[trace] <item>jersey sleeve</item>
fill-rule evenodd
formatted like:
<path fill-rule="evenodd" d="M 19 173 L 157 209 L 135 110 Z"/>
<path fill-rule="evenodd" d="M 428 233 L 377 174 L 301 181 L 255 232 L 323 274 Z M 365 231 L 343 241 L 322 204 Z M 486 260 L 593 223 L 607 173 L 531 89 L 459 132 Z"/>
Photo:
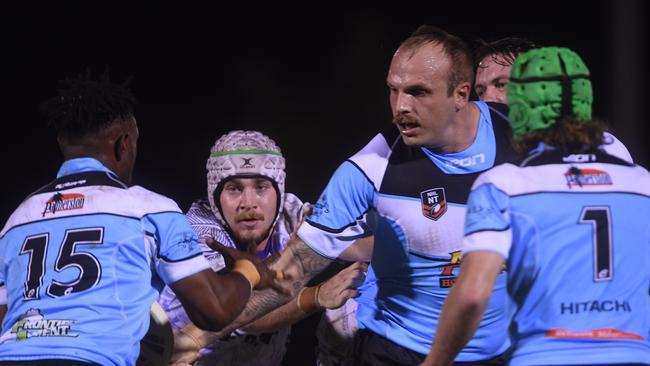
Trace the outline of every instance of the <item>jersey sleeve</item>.
<path fill-rule="evenodd" d="M 179 212 L 162 212 L 146 215 L 143 219 L 144 228 L 151 247 L 155 270 L 166 284 L 170 284 L 195 273 L 211 268 L 203 255 L 196 236 L 185 216 Z"/>
<path fill-rule="evenodd" d="M 507 194 L 497 188 L 493 183 L 487 182 L 482 183 L 478 181 L 483 177 L 479 177 L 475 186 L 469 196 L 467 207 L 464 230 L 463 249 L 463 254 L 474 251 L 489 251 L 496 252 L 507 258 L 511 244 L 512 234 L 508 209 L 508 204 L 509 198 Z"/>
<path fill-rule="evenodd" d="M 337 169 L 317 202 L 314 206 L 312 215 L 301 225 L 298 231 L 298 236 L 313 250 L 330 259 L 335 259 L 358 238 L 370 235 L 370 230 L 366 222 L 366 215 L 372 206 L 375 195 L 374 185 L 362 171 L 359 167 L 350 161 L 346 161 Z"/>

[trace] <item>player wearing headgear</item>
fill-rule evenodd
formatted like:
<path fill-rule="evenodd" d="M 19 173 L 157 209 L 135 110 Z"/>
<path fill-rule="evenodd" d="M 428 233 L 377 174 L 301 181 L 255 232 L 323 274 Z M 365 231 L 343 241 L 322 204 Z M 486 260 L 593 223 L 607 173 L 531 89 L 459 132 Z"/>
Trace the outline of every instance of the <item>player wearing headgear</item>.
<path fill-rule="evenodd" d="M 207 197 L 195 200 L 186 215 L 197 234 L 204 254 L 215 273 L 227 267 L 223 256 L 205 244 L 205 238 L 211 238 L 225 246 L 256 254 L 262 260 L 281 250 L 293 229 L 301 218 L 303 204 L 295 195 L 285 192 L 285 159 L 275 142 L 260 132 L 236 130 L 221 136 L 212 147 L 207 164 Z M 286 327 L 278 332 L 256 335 L 237 330 L 226 339 L 218 341 L 202 349 L 201 364 L 224 365 L 252 365 L 257 364 L 278 365 L 283 357 L 290 328 Z M 179 301 L 170 289 L 166 288 L 161 294 L 159 301 L 168 314 L 173 328 L 181 329 L 190 322 Z"/>
<path fill-rule="evenodd" d="M 467 196 L 474 180 L 482 171 L 513 158 L 510 127 L 499 106 L 468 101 L 473 71 L 469 50 L 461 39 L 436 27 L 422 26 L 401 44 L 393 56 L 386 80 L 394 126 L 387 126 L 364 147 L 342 164 L 332 176 L 309 217 L 273 267 L 291 276 L 293 287 L 304 284 L 334 261 L 370 258 L 375 284 L 355 298 L 358 305 L 356 313 L 359 324 L 354 340 L 355 365 L 417 365 L 425 358 L 430 346 L 443 302 L 455 280 L 459 264 L 463 222 Z M 501 355 L 508 349 L 505 274 L 500 279 L 502 285 L 494 291 L 489 311 L 478 334 L 457 361 L 475 364 L 501 364 Z M 271 291 L 260 291 L 249 300 L 246 309 L 230 327 L 246 323 L 286 302 L 286 297 Z M 359 248 L 354 240 L 374 234 L 373 246 Z"/>
<path fill-rule="evenodd" d="M 593 97 L 589 71 L 579 55 L 566 48 L 548 47 L 529 51 L 520 55 L 513 65 L 508 92 L 511 122 L 516 140 L 526 154 L 518 164 L 502 164 L 479 176 L 470 193 L 465 224 L 464 253 L 460 274 L 444 306 L 435 341 L 424 365 L 448 365 L 474 332 L 504 261 L 508 267 L 508 293 L 517 306 L 512 321 L 513 349 L 509 365 L 633 365 L 650 364 L 650 304 L 647 297 L 650 284 L 650 176 L 647 170 L 605 153 L 600 146 L 605 125 L 592 119 L 591 110 Z"/>
<path fill-rule="evenodd" d="M 508 99 L 507 90 L 513 63 L 519 54 L 534 48 L 539 48 L 532 42 L 524 38 L 516 37 L 507 37 L 495 41 L 489 42 L 481 41 L 480 45 L 475 52 L 475 57 L 477 62 L 474 88 L 477 95 L 480 100 L 487 102 L 507 103 Z M 624 144 L 608 131 L 604 131 L 602 139 L 602 147 L 607 153 L 618 157 L 629 162 L 633 162 L 631 155 Z"/>
<path fill-rule="evenodd" d="M 229 259 L 205 243 L 207 239 L 213 239 L 221 245 L 234 249 L 228 253 L 236 257 L 240 251 L 254 253 L 263 261 L 283 250 L 290 235 L 302 219 L 305 205 L 293 194 L 285 192 L 285 161 L 280 149 L 273 140 L 259 132 L 236 130 L 221 136 L 212 147 L 207 164 L 207 197 L 195 200 L 188 212 L 187 216 L 200 241 L 204 255 L 215 272 L 227 269 Z M 239 329 L 218 340 L 211 339 L 212 335 L 202 331 L 193 326 L 172 291 L 167 287 L 161 295 L 159 301 L 167 312 L 179 342 L 181 337 L 189 338 L 200 351 L 199 365 L 279 365 L 283 357 L 291 323 L 305 317 L 309 313 L 323 308 L 316 298 L 315 287 L 300 293 L 306 300 L 314 300 L 309 306 L 293 309 L 291 315 L 283 314 L 275 317 L 273 323 L 256 327 L 273 330 L 259 334 L 255 334 Z M 350 281 L 362 273 L 358 265 L 338 277 Z M 331 294 L 325 304 L 341 296 Z M 339 300 L 334 306 L 340 305 L 348 296 Z M 295 306 L 300 299 L 286 306 Z"/>

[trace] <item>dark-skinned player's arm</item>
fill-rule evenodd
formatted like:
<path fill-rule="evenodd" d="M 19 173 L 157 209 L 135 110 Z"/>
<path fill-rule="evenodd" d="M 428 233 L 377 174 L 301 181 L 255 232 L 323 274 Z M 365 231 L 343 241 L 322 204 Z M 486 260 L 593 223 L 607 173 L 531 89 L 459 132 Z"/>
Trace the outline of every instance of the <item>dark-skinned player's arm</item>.
<path fill-rule="evenodd" d="M 285 288 L 278 285 L 284 281 L 276 281 L 277 272 L 269 268 L 256 256 L 243 252 L 239 252 L 235 262 L 233 270 L 227 273 L 215 273 L 209 268 L 184 278 L 169 285 L 182 304 L 192 322 L 201 328 L 215 331 L 219 331 L 234 320 L 241 312 L 255 289 L 266 289 L 272 287 L 281 293 Z"/>
<path fill-rule="evenodd" d="M 175 332 L 175 338 L 173 361 L 191 364 L 200 357 L 199 350 L 219 339 L 230 334 L 233 330 L 242 328 L 252 332 L 264 332 L 284 326 L 299 320 L 305 316 L 299 316 L 301 312 L 293 308 L 298 306 L 294 296 L 284 295 L 273 290 L 268 289 L 263 291 L 255 291 L 242 314 L 232 323 L 217 332 L 204 331 L 192 323 Z M 334 261 L 320 255 L 310 248 L 294 233 L 280 257 L 273 265 L 276 270 L 281 271 L 288 280 L 284 282 L 290 284 L 290 289 L 293 294 Z M 370 236 L 356 241 L 340 255 L 339 259 L 350 261 L 369 261 L 372 253 L 374 237 Z M 360 268 L 366 269 L 365 264 L 358 263 L 348 268 L 355 283 L 361 278 L 359 274 Z M 357 291 L 350 288 L 348 288 L 340 293 Z M 336 304 L 321 303 L 325 308 Z M 333 296 L 331 300 L 336 302 L 337 296 Z M 345 275 L 337 279 L 346 279 Z M 253 323 L 257 318 L 261 322 Z M 349 298 L 355 294 L 347 294 Z M 337 283 L 345 284 L 344 280 Z"/>
<path fill-rule="evenodd" d="M 333 260 L 322 256 L 305 244 L 299 237 L 293 235 L 278 260 L 272 264 L 272 268 L 277 271 L 283 273 L 285 281 L 276 281 L 273 288 L 267 288 L 253 293 L 243 310 L 235 320 L 217 332 L 206 332 L 200 329 L 201 325 L 194 322 L 181 329 L 182 333 L 189 334 L 203 347 L 229 334 L 234 330 L 250 323 L 286 303 L 296 295 L 297 291 L 304 287 L 310 279 L 325 269 Z M 183 352 L 180 346 L 175 344 L 175 352 Z"/>

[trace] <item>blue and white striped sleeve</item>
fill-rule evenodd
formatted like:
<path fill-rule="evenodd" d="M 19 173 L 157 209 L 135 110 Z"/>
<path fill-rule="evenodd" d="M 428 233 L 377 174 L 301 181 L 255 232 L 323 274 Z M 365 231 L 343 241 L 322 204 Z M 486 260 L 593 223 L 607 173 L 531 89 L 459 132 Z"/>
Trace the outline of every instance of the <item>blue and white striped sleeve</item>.
<path fill-rule="evenodd" d="M 335 259 L 358 238 L 370 235 L 369 228 L 365 221 L 365 215 L 371 209 L 375 195 L 374 185 L 356 164 L 350 161 L 346 161 L 337 169 L 314 207 L 312 214 L 299 229 L 298 235 L 307 245 L 320 254 L 331 259 Z"/>
<path fill-rule="evenodd" d="M 151 249 L 156 271 L 166 284 L 170 284 L 188 276 L 201 271 L 210 267 L 202 252 L 198 239 L 185 216 L 179 212 L 161 212 L 147 215 L 143 218 L 143 222 L 147 236 L 151 241 L 153 248 Z"/>

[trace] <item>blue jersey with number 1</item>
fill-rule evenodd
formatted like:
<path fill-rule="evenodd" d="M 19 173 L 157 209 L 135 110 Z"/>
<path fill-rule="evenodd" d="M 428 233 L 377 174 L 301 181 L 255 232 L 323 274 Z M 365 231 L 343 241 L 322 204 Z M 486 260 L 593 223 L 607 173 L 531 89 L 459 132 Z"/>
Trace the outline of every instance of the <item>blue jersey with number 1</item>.
<path fill-rule="evenodd" d="M 557 150 L 545 151 L 541 148 L 520 165 L 505 164 L 483 174 L 476 181 L 469 199 L 465 227 L 464 252 L 487 250 L 499 252 L 507 258 L 508 274 L 508 291 L 517 306 L 514 318 L 514 349 L 510 365 L 589 365 L 627 363 L 650 363 L 650 302 L 648 296 L 650 285 L 650 176 L 644 168 L 631 165 L 612 156 L 597 152 L 590 154 L 563 154 Z"/>
<path fill-rule="evenodd" d="M 148 329 L 150 307 L 163 283 L 171 283 L 209 267 L 198 246 L 197 239 L 185 217 L 173 201 L 137 186 L 128 187 L 96 159 L 83 158 L 66 161 L 61 168 L 58 178 L 29 197 L 16 209 L 0 234 L 0 303 L 6 303 L 9 311 L 4 318 L 0 343 L 0 360 L 70 359 L 108 365 L 134 365 L 139 352 L 139 342 Z"/>

